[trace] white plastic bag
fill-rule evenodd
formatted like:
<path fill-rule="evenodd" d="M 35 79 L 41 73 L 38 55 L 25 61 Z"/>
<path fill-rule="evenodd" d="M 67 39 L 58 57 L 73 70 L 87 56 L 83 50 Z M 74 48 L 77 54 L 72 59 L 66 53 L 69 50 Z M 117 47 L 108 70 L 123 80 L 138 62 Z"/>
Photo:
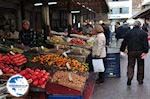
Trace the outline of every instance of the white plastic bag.
<path fill-rule="evenodd" d="M 104 72 L 105 70 L 104 66 L 103 59 L 92 59 L 93 68 L 94 72 Z"/>

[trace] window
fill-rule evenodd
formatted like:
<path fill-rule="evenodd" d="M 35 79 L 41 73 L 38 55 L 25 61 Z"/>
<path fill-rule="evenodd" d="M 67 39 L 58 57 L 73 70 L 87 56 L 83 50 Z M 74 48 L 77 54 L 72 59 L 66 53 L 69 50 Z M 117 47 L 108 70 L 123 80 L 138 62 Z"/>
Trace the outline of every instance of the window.
<path fill-rule="evenodd" d="M 111 14 L 128 14 L 129 12 L 129 8 L 128 7 L 125 7 L 121 8 L 112 8 L 110 11 Z"/>
<path fill-rule="evenodd" d="M 112 8 L 111 10 L 111 14 L 119 14 L 120 13 L 119 8 Z"/>
<path fill-rule="evenodd" d="M 127 7 L 122 7 L 124 8 L 120 8 L 120 13 L 123 14 L 128 14 L 129 12 L 129 8 Z"/>

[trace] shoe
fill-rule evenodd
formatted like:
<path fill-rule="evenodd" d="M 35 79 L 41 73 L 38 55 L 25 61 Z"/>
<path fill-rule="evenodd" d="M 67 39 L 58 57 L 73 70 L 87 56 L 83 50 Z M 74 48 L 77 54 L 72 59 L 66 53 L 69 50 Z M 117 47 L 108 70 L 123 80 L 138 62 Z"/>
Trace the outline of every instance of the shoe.
<path fill-rule="evenodd" d="M 128 79 L 127 84 L 129 86 L 131 86 L 131 81 L 132 80 Z"/>
<path fill-rule="evenodd" d="M 143 83 L 143 81 L 139 81 L 139 85 L 142 85 Z"/>

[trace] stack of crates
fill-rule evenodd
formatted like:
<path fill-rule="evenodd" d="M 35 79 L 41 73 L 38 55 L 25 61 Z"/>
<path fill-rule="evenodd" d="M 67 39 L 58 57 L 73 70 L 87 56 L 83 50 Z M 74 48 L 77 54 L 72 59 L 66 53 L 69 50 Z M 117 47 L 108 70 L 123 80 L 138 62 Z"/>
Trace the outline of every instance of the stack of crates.
<path fill-rule="evenodd" d="M 105 67 L 105 77 L 120 77 L 120 53 L 108 53 L 104 61 Z"/>

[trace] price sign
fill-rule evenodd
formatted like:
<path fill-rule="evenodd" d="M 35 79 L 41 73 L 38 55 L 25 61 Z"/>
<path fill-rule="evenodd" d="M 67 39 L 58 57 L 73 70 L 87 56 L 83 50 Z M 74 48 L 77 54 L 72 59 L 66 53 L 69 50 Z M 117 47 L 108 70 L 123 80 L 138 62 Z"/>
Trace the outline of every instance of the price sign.
<path fill-rule="evenodd" d="M 71 69 L 71 68 L 68 62 L 67 61 L 66 65 L 69 70 Z"/>
<path fill-rule="evenodd" d="M 14 55 L 16 54 L 12 51 L 10 51 L 10 54 Z"/>
<path fill-rule="evenodd" d="M 69 81 L 73 81 L 73 79 L 71 73 L 71 72 L 68 73 L 69 79 Z"/>

